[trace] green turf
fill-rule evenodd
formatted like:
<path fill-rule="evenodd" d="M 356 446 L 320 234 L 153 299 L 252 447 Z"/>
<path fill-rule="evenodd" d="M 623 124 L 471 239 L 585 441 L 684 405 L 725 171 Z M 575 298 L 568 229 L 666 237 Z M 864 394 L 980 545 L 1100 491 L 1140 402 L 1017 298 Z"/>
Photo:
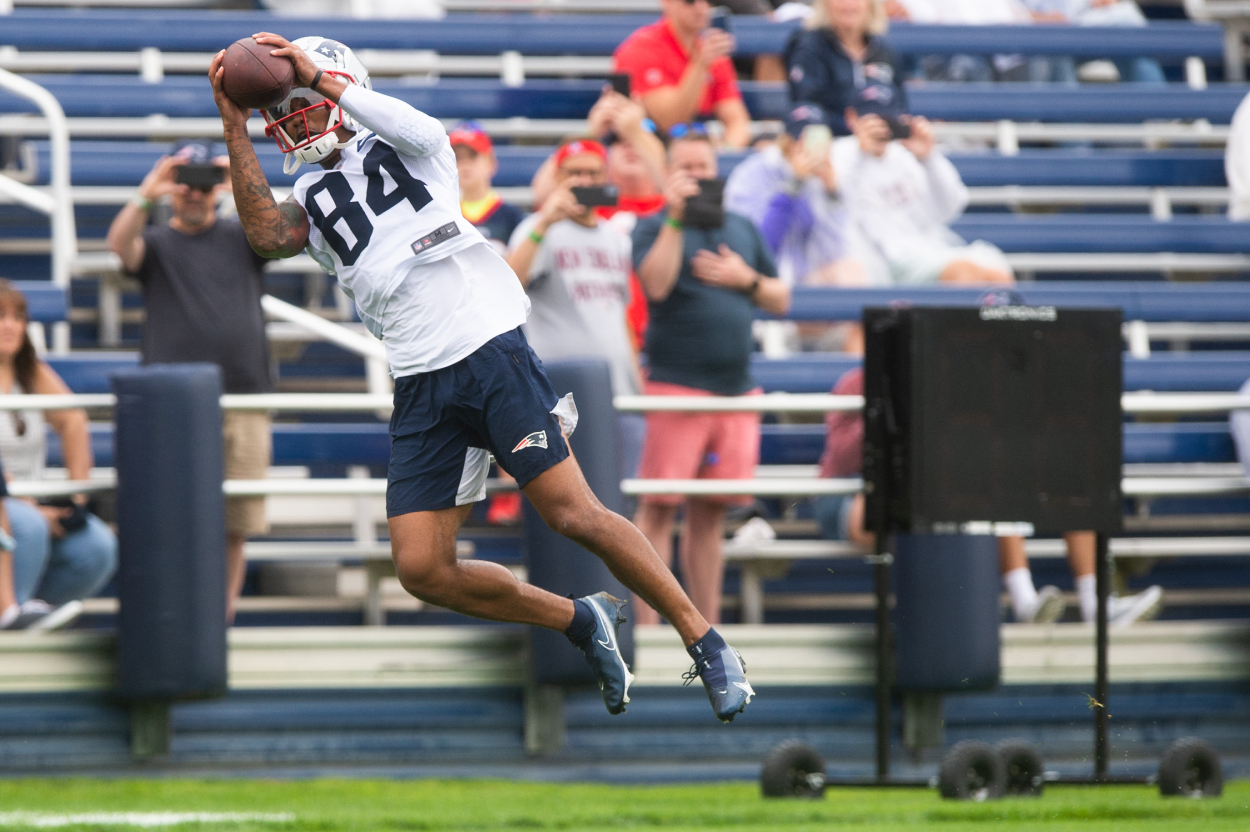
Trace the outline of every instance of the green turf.
<path fill-rule="evenodd" d="M 1146 786 L 1050 787 L 1041 799 L 1015 799 L 980 805 L 943 802 L 932 789 L 830 789 L 824 801 L 762 800 L 755 785 L 739 783 L 691 786 L 632 787 L 519 783 L 495 781 L 398 781 L 350 780 L 283 781 L 223 780 L 28 780 L 0 781 L 0 814 L 18 811 L 74 814 L 92 812 L 210 812 L 292 813 L 297 819 L 286 823 L 186 824 L 175 829 L 253 829 L 267 832 L 357 830 L 711 830 L 742 832 L 829 830 L 977 830 L 981 832 L 1044 830 L 1129 830 L 1209 832 L 1250 829 L 1250 782 L 1229 783 L 1223 798 L 1209 800 L 1161 799 L 1155 789 Z"/>

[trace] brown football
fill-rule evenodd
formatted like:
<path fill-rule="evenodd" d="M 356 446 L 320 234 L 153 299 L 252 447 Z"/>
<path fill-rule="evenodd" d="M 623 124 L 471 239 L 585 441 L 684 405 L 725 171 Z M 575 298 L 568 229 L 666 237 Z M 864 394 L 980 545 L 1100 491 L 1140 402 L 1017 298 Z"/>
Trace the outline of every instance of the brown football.
<path fill-rule="evenodd" d="M 258 43 L 249 36 L 238 40 L 228 47 L 223 58 L 223 84 L 225 93 L 240 107 L 253 108 L 267 108 L 281 103 L 291 91 L 295 78 L 293 62 L 284 57 L 274 57 L 270 53 L 274 46 Z"/>

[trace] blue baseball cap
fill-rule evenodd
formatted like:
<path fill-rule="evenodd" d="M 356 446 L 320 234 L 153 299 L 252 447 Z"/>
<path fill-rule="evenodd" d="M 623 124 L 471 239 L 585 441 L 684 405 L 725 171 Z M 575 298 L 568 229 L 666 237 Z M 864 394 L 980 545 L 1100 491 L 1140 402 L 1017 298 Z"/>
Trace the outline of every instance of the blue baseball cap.
<path fill-rule="evenodd" d="M 823 109 L 815 104 L 803 103 L 796 106 L 785 116 L 785 130 L 793 139 L 798 139 L 806 127 L 813 125 L 828 125 Z"/>
<path fill-rule="evenodd" d="M 907 113 L 905 109 L 900 103 L 898 94 L 894 87 L 889 85 L 872 83 L 860 88 L 857 93 L 852 106 L 859 115 L 873 114 L 888 118 L 896 118 Z"/>

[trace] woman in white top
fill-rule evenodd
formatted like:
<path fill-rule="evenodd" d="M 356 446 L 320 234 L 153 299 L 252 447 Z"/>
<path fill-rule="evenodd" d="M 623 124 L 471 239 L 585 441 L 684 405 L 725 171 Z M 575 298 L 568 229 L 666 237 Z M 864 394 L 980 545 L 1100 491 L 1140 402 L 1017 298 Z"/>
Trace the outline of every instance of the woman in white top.
<path fill-rule="evenodd" d="M 117 538 L 107 525 L 87 511 L 87 495 L 74 495 L 65 506 L 38 505 L 31 501 L 9 497 L 4 502 L 17 545 L 13 555 L 13 585 L 19 604 L 35 598 L 55 607 L 90 596 L 101 590 L 117 569 Z M 94 463 L 86 413 L 82 409 L 50 411 L 0 411 L 0 456 L 8 482 L 41 479 L 46 463 L 48 426 L 58 434 L 70 480 L 86 480 Z M 67 394 L 71 392 L 54 370 L 39 358 L 27 333 L 28 318 L 26 298 L 13 284 L 0 279 L 0 394 Z"/>

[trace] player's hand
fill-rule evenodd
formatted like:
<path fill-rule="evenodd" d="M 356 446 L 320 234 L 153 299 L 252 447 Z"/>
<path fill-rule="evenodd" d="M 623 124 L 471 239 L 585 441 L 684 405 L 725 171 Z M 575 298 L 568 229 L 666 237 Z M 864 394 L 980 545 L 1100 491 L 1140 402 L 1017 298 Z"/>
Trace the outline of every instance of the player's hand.
<path fill-rule="evenodd" d="M 696 42 L 691 59 L 704 66 L 708 66 L 718 59 L 732 54 L 736 48 L 736 40 L 733 35 L 718 28 L 709 28 L 703 32 Z"/>
<path fill-rule="evenodd" d="M 734 291 L 745 291 L 753 285 L 759 274 L 749 266 L 741 256 L 722 243 L 717 254 L 706 250 L 700 250 L 691 261 L 692 272 L 696 278 L 710 285 Z"/>
<path fill-rule="evenodd" d="M 589 209 L 579 204 L 568 186 L 560 185 L 544 200 L 535 229 L 538 234 L 545 234 L 550 226 L 562 220 L 581 215 Z"/>
<path fill-rule="evenodd" d="M 166 155 L 162 157 L 145 177 L 138 189 L 140 196 L 149 201 L 154 201 L 177 190 L 179 186 L 176 181 L 176 174 L 177 168 L 185 164 L 185 160 Z"/>
<path fill-rule="evenodd" d="M 291 42 L 279 35 L 267 32 L 261 32 L 253 35 L 253 40 L 258 43 L 274 47 L 271 51 L 270 55 L 285 57 L 292 61 L 295 73 L 296 87 L 309 87 L 318 69 L 309 56 L 301 49 L 295 46 Z"/>
<path fill-rule="evenodd" d="M 686 201 L 700 192 L 700 187 L 697 180 L 684 171 L 678 169 L 670 175 L 665 183 L 663 194 L 667 207 L 668 216 L 678 221 L 683 221 Z"/>
<path fill-rule="evenodd" d="M 920 161 L 926 161 L 932 151 L 935 144 L 934 133 L 930 122 L 922 116 L 902 116 L 903 123 L 909 124 L 911 128 L 911 134 L 909 138 L 901 140 L 900 143 L 910 151 Z"/>
<path fill-rule="evenodd" d="M 222 50 L 210 61 L 209 76 L 213 91 L 214 99 L 222 118 L 223 124 L 227 129 L 234 128 L 242 129 L 246 133 L 246 124 L 251 112 L 250 108 L 242 108 L 226 95 L 224 88 L 224 72 L 223 61 L 226 50 Z"/>

